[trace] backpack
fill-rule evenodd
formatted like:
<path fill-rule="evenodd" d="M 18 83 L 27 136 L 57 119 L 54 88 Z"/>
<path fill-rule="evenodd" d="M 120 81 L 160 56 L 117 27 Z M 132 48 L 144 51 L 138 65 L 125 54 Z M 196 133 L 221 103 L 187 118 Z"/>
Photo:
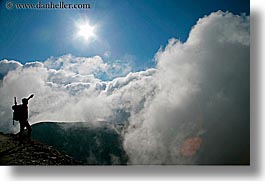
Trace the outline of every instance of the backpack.
<path fill-rule="evenodd" d="M 12 106 L 13 112 L 13 120 L 18 121 L 20 120 L 21 116 L 21 105 L 14 105 Z"/>
<path fill-rule="evenodd" d="M 17 105 L 16 97 L 14 97 L 14 101 L 15 105 L 12 106 L 13 112 L 13 121 L 16 120 L 14 121 L 19 121 L 21 118 L 22 109 L 21 105 Z"/>

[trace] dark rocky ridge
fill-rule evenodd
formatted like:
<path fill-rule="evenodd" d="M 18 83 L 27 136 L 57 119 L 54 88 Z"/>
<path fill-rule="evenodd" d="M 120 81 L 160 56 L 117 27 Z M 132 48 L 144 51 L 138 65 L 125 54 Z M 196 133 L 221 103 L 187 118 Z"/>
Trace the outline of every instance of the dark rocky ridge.
<path fill-rule="evenodd" d="M 78 165 L 82 164 L 81 162 L 77 161 L 71 157 L 64 153 L 57 150 L 51 146 L 41 143 L 37 141 L 33 140 L 32 143 L 25 143 L 21 145 L 19 145 L 17 139 L 15 139 L 17 135 L 7 134 L 0 133 L 0 165 Z"/>

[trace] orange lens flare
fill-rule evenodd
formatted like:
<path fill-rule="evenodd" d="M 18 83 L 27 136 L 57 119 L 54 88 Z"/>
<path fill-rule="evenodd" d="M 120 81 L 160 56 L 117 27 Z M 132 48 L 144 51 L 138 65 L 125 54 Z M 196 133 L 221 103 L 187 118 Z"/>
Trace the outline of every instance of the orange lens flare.
<path fill-rule="evenodd" d="M 192 137 L 194 138 L 189 138 L 184 141 L 181 148 L 181 152 L 183 156 L 193 156 L 199 149 L 202 143 L 202 138 L 198 137 Z"/>

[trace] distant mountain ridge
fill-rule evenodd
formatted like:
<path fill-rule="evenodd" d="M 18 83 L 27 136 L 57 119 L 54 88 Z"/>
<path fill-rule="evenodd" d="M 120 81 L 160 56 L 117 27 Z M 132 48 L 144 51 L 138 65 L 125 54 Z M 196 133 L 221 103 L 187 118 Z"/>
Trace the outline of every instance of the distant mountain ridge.
<path fill-rule="evenodd" d="M 49 122 L 41 122 L 43 123 L 38 123 L 32 126 L 33 130 L 32 134 L 32 138 L 34 139 L 50 145 L 57 149 L 66 153 L 73 157 L 74 159 L 79 160 L 84 164 L 91 165 L 127 165 L 128 157 L 126 153 L 123 148 L 122 139 L 119 133 L 120 127 L 117 129 L 112 125 L 105 122 L 100 122 L 95 125 L 90 123 L 76 122 L 69 123 Z"/>

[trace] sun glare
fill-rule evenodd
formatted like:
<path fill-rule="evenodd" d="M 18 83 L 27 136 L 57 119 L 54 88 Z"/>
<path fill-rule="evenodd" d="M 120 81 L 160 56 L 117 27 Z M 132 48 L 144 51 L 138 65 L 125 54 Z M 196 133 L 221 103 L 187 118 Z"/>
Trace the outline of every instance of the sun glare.
<path fill-rule="evenodd" d="M 88 40 L 90 40 L 95 37 L 95 26 L 90 25 L 88 21 L 86 22 L 84 22 L 77 24 L 77 30 L 78 28 L 77 35 L 77 36 L 87 41 Z"/>

